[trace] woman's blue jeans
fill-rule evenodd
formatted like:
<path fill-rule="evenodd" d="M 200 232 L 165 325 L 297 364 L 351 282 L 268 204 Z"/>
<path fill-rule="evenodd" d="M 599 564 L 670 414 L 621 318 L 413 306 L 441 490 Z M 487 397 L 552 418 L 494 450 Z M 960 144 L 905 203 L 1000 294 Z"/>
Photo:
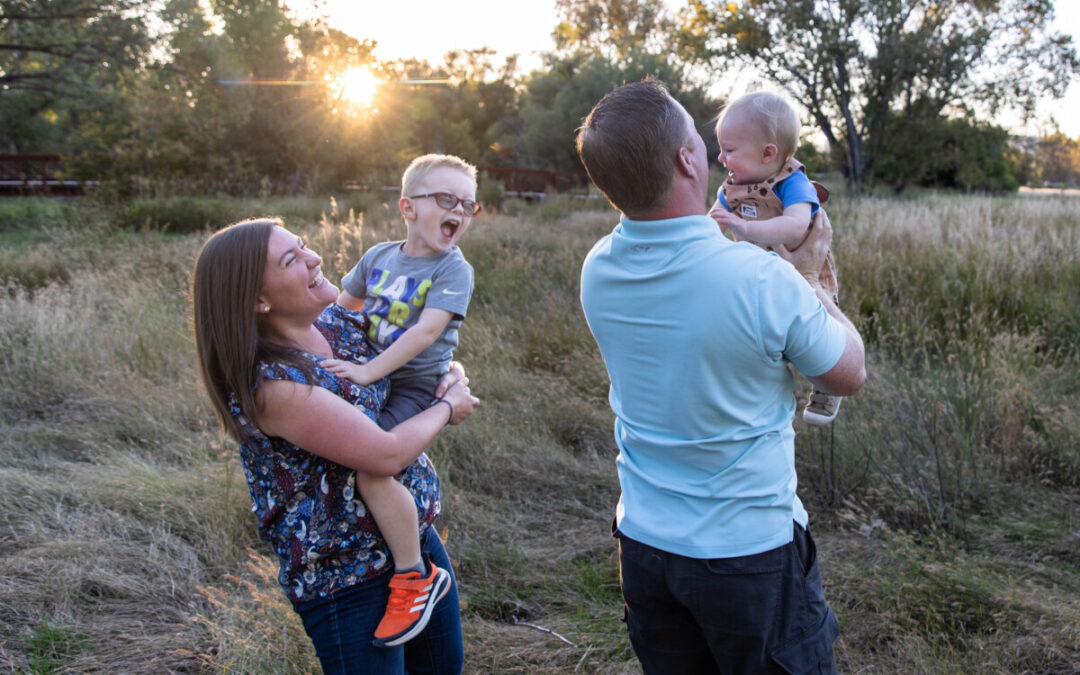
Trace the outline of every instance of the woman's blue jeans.
<path fill-rule="evenodd" d="M 372 645 L 373 634 L 384 613 L 389 595 L 389 581 L 392 575 L 388 574 L 334 593 L 331 597 L 298 604 L 295 608 L 315 648 L 324 672 L 328 675 L 355 673 L 376 675 L 429 674 L 448 675 L 461 673 L 463 666 L 463 647 L 457 586 L 455 578 L 448 594 L 438 603 L 426 628 L 420 635 L 402 645 L 389 648 L 377 648 Z M 421 538 L 421 550 L 431 556 L 435 564 L 453 574 L 450 561 L 438 535 L 431 526 Z"/>

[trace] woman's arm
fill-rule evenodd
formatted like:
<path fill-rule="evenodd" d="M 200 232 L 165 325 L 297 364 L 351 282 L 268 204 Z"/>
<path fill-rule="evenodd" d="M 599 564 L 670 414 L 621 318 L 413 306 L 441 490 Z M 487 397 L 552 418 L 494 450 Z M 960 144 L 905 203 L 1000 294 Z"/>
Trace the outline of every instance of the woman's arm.
<path fill-rule="evenodd" d="M 426 410 L 385 432 L 360 410 L 326 389 L 285 380 L 263 380 L 255 398 L 260 410 L 258 426 L 266 434 L 283 438 L 298 447 L 352 469 L 376 476 L 394 476 L 417 458 L 448 422 L 459 423 L 470 415 L 479 400 L 472 396 L 464 379 L 449 388 L 444 397 L 450 406 L 439 404 Z"/>

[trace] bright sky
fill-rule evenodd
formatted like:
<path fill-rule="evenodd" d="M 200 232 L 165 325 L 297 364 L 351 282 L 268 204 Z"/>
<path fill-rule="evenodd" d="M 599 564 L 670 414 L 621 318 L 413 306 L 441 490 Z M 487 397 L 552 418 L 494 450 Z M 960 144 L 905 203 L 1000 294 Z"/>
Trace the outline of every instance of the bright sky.
<path fill-rule="evenodd" d="M 516 54 L 526 71 L 540 63 L 535 53 L 554 49 L 551 33 L 556 23 L 555 0 L 321 0 L 321 13 L 329 17 L 332 26 L 360 39 L 374 39 L 377 43 L 375 56 L 383 60 L 414 57 L 436 64 L 442 63 L 444 53 L 454 49 L 466 50 L 487 47 L 496 51 L 500 57 Z M 288 4 L 301 12 L 312 5 L 312 0 L 287 0 Z"/>
<path fill-rule="evenodd" d="M 556 23 L 555 0 L 352 0 L 322 0 L 320 10 L 330 19 L 333 26 L 357 38 L 377 40 L 376 57 L 383 60 L 414 57 L 441 64 L 443 55 L 449 50 L 488 47 L 497 52 L 499 64 L 504 56 L 517 53 L 524 72 L 539 66 L 538 53 L 553 49 L 552 31 Z M 1064 133 L 1073 138 L 1080 138 L 1080 79 L 1074 79 L 1064 99 L 1041 106 L 1037 115 L 1043 123 L 1053 114 Z M 1073 36 L 1075 45 L 1080 49 L 1080 0 L 1055 0 L 1055 29 Z M 1037 121 L 1026 129 L 1019 129 L 1015 120 L 1002 119 L 998 122 L 1016 131 L 1037 134 L 1046 126 Z M 292 0 L 289 4 L 300 12 L 309 11 L 315 0 Z M 682 0 L 665 0 L 673 7 L 682 6 Z"/>

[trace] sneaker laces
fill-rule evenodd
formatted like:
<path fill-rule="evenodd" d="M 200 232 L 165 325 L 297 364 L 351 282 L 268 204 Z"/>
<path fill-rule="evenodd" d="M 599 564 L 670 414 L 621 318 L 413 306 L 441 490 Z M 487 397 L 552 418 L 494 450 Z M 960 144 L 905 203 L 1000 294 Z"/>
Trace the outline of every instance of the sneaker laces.
<path fill-rule="evenodd" d="M 811 394 L 807 406 L 809 408 L 814 408 L 829 411 L 837 398 L 836 396 L 815 390 Z"/>

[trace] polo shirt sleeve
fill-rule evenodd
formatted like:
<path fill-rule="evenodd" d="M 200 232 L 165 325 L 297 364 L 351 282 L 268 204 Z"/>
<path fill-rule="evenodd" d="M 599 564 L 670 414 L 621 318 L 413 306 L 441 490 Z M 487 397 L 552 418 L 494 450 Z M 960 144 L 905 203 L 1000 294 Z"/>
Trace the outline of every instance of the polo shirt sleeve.
<path fill-rule="evenodd" d="M 846 343 L 846 333 L 841 323 L 830 316 L 809 285 L 792 265 L 771 252 L 761 269 L 759 303 L 759 316 L 765 352 L 773 359 L 785 358 L 806 376 L 816 376 L 826 372 L 836 365 L 843 353 Z"/>

